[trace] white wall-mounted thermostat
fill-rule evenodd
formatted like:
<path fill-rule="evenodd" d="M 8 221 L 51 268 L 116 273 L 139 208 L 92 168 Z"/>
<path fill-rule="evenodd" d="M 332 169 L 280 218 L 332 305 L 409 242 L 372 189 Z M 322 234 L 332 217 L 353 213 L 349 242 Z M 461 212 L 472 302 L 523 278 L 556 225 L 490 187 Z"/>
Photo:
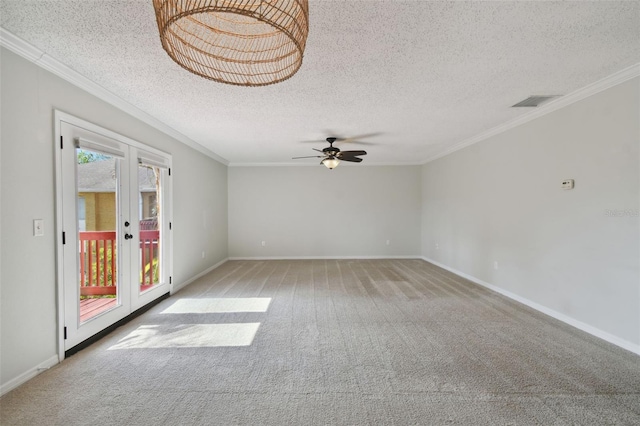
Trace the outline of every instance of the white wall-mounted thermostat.
<path fill-rule="evenodd" d="M 574 188 L 574 179 L 566 179 L 562 181 L 562 189 L 568 190 Z"/>

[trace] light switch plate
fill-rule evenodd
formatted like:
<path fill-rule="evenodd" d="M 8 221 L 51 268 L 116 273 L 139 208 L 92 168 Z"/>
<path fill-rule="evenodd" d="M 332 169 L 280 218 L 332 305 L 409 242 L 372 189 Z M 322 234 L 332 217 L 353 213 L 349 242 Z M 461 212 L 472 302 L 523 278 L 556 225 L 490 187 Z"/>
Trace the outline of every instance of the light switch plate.
<path fill-rule="evenodd" d="M 34 219 L 33 224 L 33 235 L 36 236 L 44 236 L 44 220 L 42 219 Z"/>

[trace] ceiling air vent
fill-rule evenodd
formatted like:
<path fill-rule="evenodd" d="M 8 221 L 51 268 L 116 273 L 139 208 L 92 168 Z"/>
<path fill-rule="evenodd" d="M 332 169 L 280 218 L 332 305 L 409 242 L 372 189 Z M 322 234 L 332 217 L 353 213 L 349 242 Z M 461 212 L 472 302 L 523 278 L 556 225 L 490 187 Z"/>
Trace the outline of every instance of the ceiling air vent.
<path fill-rule="evenodd" d="M 534 95 L 512 106 L 513 107 L 537 107 L 546 102 L 550 100 L 560 96 L 561 95 L 554 95 L 538 96 Z"/>

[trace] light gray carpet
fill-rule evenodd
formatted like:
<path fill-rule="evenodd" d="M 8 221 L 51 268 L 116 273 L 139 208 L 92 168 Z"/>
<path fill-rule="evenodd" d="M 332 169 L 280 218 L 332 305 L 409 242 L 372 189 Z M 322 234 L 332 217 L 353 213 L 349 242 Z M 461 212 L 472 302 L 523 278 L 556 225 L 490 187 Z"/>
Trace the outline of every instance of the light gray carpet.
<path fill-rule="evenodd" d="M 312 260 L 308 261 L 230 261 L 130 323 L 0 399 L 1 425 L 439 425 L 443 424 L 496 425 L 640 425 L 640 357 L 584 333 L 420 260 Z M 219 298 L 242 298 L 224 309 Z M 257 327 L 253 341 L 242 332 Z M 250 346 L 214 346 L 242 341 Z M 265 313 L 253 305 L 270 303 Z M 232 312 L 244 309 L 258 312 Z"/>

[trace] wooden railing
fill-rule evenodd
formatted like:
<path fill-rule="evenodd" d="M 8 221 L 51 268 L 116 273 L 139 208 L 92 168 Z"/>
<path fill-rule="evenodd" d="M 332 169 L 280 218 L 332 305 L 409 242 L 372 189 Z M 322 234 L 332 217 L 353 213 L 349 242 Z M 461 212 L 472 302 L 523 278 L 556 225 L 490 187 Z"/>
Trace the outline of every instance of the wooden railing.
<path fill-rule="evenodd" d="M 97 295 L 107 295 L 116 294 L 116 283 L 117 279 L 116 262 L 116 231 L 91 231 L 89 232 L 79 232 L 80 287 L 82 296 Z"/>
<path fill-rule="evenodd" d="M 79 232 L 80 287 L 82 296 L 111 295 L 116 295 L 117 272 L 116 267 L 117 263 L 116 256 L 116 231 L 90 231 L 88 232 Z M 158 266 L 159 230 L 145 230 L 140 232 L 141 272 L 140 281 L 141 291 L 146 290 L 158 282 Z"/>
<path fill-rule="evenodd" d="M 158 264 L 159 260 L 158 256 L 159 238 L 159 230 L 140 230 L 141 267 L 142 265 L 140 283 L 142 287 L 141 289 L 144 290 L 148 288 L 158 281 Z"/>

